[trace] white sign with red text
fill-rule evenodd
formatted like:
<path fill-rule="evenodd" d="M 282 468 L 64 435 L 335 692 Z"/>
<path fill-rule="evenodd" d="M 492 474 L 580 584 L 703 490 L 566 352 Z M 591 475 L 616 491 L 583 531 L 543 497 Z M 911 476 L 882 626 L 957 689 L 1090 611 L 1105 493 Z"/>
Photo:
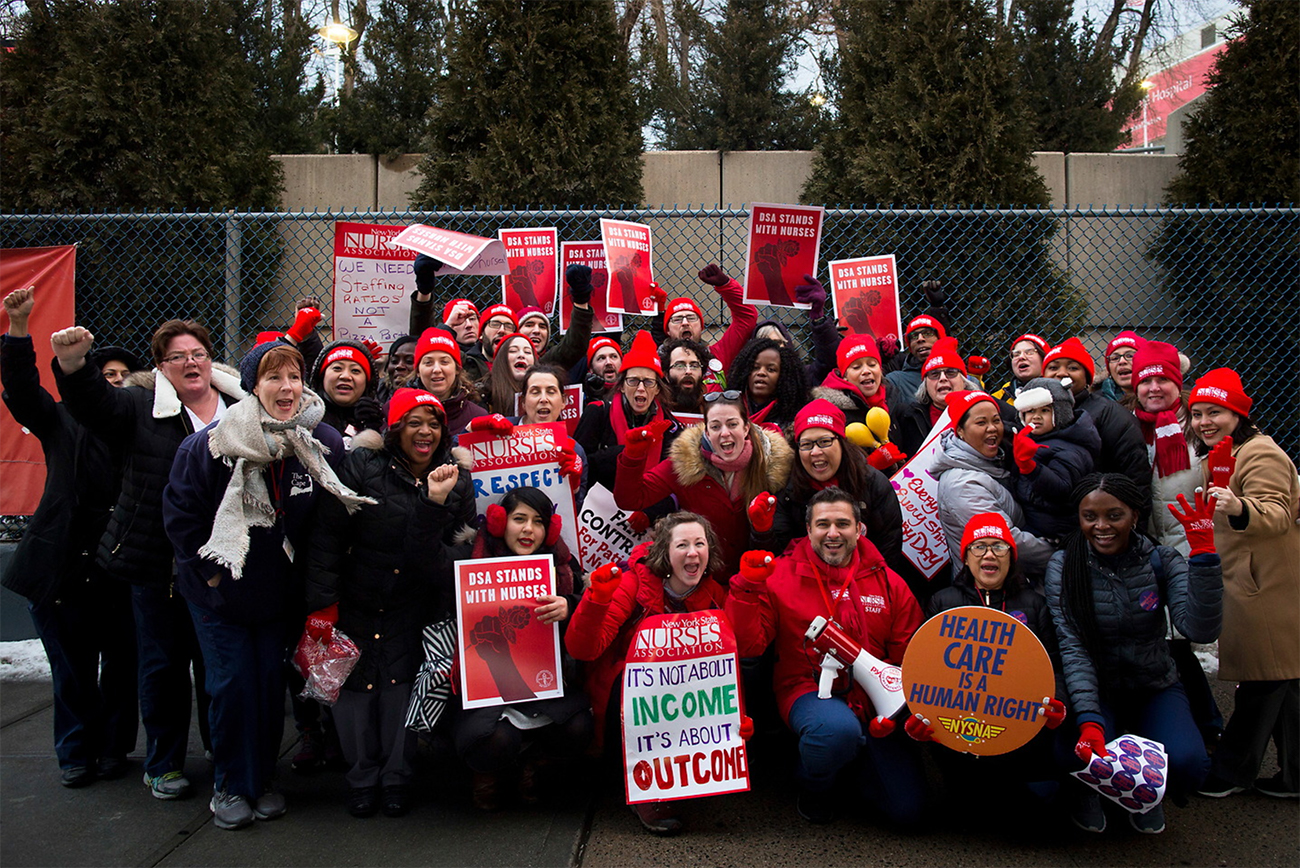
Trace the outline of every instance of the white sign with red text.
<path fill-rule="evenodd" d="M 632 530 L 629 523 L 630 512 L 620 509 L 616 504 L 611 491 L 599 483 L 595 483 L 588 490 L 578 516 L 579 529 L 580 559 L 583 570 L 590 572 L 603 565 L 626 560 L 633 548 L 649 539 L 648 532 L 639 534 Z"/>
<path fill-rule="evenodd" d="M 500 240 L 475 236 L 422 224 L 413 224 L 392 239 L 391 243 L 437 259 L 447 265 L 447 273 L 466 275 L 504 275 L 508 273 L 508 264 L 505 248 Z"/>
<path fill-rule="evenodd" d="M 930 472 L 940 448 L 940 435 L 948 426 L 948 414 L 945 410 L 916 454 L 890 479 L 897 496 L 902 514 L 903 538 L 903 553 L 928 579 L 932 579 L 950 559 L 946 538 L 938 513 L 937 480 Z"/>

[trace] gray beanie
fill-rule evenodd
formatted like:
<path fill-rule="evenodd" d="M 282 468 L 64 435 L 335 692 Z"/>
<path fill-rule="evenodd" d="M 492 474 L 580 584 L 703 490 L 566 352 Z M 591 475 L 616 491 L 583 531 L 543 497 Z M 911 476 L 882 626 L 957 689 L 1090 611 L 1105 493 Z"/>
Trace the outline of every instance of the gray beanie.
<path fill-rule="evenodd" d="M 1053 409 L 1053 419 L 1054 429 L 1062 429 L 1073 423 L 1074 413 L 1074 400 L 1069 378 L 1061 380 L 1050 378 L 1040 377 L 1029 380 L 1015 399 L 1015 407 L 1018 412 L 1052 405 Z"/>

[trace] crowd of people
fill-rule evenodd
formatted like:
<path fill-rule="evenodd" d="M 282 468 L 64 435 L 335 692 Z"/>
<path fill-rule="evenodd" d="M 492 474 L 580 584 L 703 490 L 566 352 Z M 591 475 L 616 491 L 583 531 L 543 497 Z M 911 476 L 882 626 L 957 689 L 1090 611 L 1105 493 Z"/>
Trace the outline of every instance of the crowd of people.
<path fill-rule="evenodd" d="M 1246 387 L 1230 368 L 1194 365 L 1172 345 L 1124 330 L 1105 347 L 1103 377 L 1082 340 L 1022 334 L 1007 346 L 1007 381 L 991 381 L 989 360 L 962 355 L 941 286 L 923 287 L 930 309 L 910 319 L 900 339 L 840 332 L 813 275 L 794 291 L 806 310 L 811 347 L 743 301 L 743 288 L 715 264 L 698 272 L 729 309 L 721 335 L 708 343 L 700 304 L 653 288 L 661 312 L 631 338 L 592 332 L 592 269 L 571 265 L 563 279 L 575 314 L 556 340 L 542 310 L 477 305 L 440 291 L 437 260 L 417 257 L 408 334 L 383 347 L 367 341 L 321 341 L 318 304 L 304 299 L 289 330 L 264 333 L 233 368 L 216 362 L 208 329 L 193 320 L 168 320 L 153 333 L 147 362 L 72 325 L 50 338 L 59 401 L 42 388 L 28 321 L 39 300 L 30 288 L 9 293 L 0 359 L 6 405 L 46 451 L 47 485 L 3 583 L 26 597 L 53 670 L 55 750 L 65 787 L 125 775 L 141 721 L 146 735 L 142 780 L 151 796 L 169 801 L 193 794 L 185 769 L 192 703 L 216 780 L 210 804 L 216 826 L 232 830 L 283 815 L 288 807 L 274 780 L 288 693 L 300 739 L 294 770 L 342 769 L 352 816 L 407 814 L 419 788 L 408 711 L 428 626 L 455 617 L 453 566 L 458 559 L 538 555 L 553 559 L 555 592 L 532 599 L 530 617 L 561 629 L 564 696 L 448 712 L 436 726 L 472 776 L 471 801 L 483 810 L 540 801 L 573 764 L 603 757 L 620 767 L 623 664 L 637 627 L 648 615 L 719 610 L 733 627 L 741 657 L 746 736 L 786 745 L 798 785 L 794 808 L 809 823 L 831 822 L 839 808 L 909 829 L 926 820 L 925 751 L 933 754 L 948 789 L 985 797 L 989 785 L 1037 799 L 1087 832 L 1104 832 L 1109 814 L 1098 793 L 1070 777 L 1123 733 L 1154 738 L 1168 751 L 1168 802 L 1254 791 L 1283 799 L 1300 796 L 1300 485 L 1294 463 L 1261 428 Z M 958 606 L 994 607 L 1021 620 L 1048 649 L 1058 685 L 1039 710 L 1046 725 L 1030 742 L 1004 756 L 977 758 L 932 744 L 933 724 L 918 712 L 887 718 L 847 673 L 819 699 L 820 660 L 804 639 L 812 619 L 826 617 L 875 657 L 897 666 L 923 619 Z M 606 487 L 643 544 L 587 574 L 563 540 L 560 512 L 542 489 L 515 487 L 479 514 L 462 433 L 510 437 L 517 426 L 558 421 L 581 384 L 582 418 L 558 458 L 579 503 L 593 485 Z M 930 578 L 907 557 L 905 518 L 890 478 L 923 448 L 930 448 L 947 566 Z M 302 635 L 327 643 L 337 629 L 355 640 L 361 655 L 332 706 L 305 699 L 289 656 Z M 1220 711 L 1191 644 L 1219 641 L 1218 677 L 1237 683 L 1231 713 Z M 646 830 L 667 835 L 683 830 L 678 801 L 633 806 Z M 1164 805 L 1127 818 L 1139 833 L 1165 829 Z M 1261 768 L 1270 739 L 1280 767 L 1270 776 Z"/>

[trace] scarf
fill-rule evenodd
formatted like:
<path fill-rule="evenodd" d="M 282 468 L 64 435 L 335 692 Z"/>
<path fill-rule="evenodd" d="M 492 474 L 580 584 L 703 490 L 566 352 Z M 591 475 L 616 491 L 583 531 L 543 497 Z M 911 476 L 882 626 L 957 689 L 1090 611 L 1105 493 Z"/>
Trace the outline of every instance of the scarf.
<path fill-rule="evenodd" d="M 625 397 L 618 394 L 610 402 L 609 422 L 615 434 L 615 443 L 620 444 L 626 443 L 626 434 L 635 427 L 643 427 L 661 418 L 666 418 L 658 402 L 653 400 L 643 422 L 638 425 L 629 424 L 628 415 L 630 408 Z M 659 463 L 662 457 L 663 439 L 661 434 L 653 439 L 649 453 L 650 457 L 647 461 L 647 468 Z"/>
<path fill-rule="evenodd" d="M 927 403 L 931 428 L 935 425 L 946 409 L 933 403 Z"/>
<path fill-rule="evenodd" d="M 233 472 L 214 517 L 212 534 L 198 552 L 200 556 L 229 569 L 233 579 L 240 580 L 249 548 L 251 527 L 273 527 L 278 519 L 277 506 L 271 502 L 263 472 L 273 463 L 295 457 L 312 479 L 341 501 L 351 514 L 362 504 L 375 504 L 375 499 L 358 495 L 343 484 L 325 459 L 326 449 L 311 433 L 324 415 L 324 404 L 316 394 L 304 387 L 300 408 L 293 418 L 285 421 L 274 420 L 253 395 L 230 407 L 209 434 L 209 450 L 212 456 L 233 465 Z"/>
<path fill-rule="evenodd" d="M 822 386 L 844 392 L 859 405 L 863 405 L 868 410 L 874 407 L 879 407 L 888 411 L 886 389 L 886 384 L 882 379 L 876 392 L 870 396 L 864 395 L 858 387 L 848 382 L 836 371 L 830 371 L 823 380 Z"/>
<path fill-rule="evenodd" d="M 1188 447 L 1182 427 L 1174 410 L 1165 410 L 1152 414 L 1138 407 L 1134 411 L 1140 425 L 1145 443 L 1149 445 L 1155 444 L 1155 458 L 1153 466 L 1158 476 L 1165 477 L 1177 472 L 1187 470 L 1191 467 Z"/>
<path fill-rule="evenodd" d="M 753 454 L 753 440 L 747 436 L 741 451 L 736 458 L 728 460 L 723 458 L 713 451 L 712 446 L 706 438 L 702 438 L 701 443 L 702 448 L 711 465 L 721 471 L 725 475 L 730 475 L 728 486 L 729 495 L 733 501 L 737 499 L 741 490 L 742 476 L 741 472 L 748 466 Z"/>

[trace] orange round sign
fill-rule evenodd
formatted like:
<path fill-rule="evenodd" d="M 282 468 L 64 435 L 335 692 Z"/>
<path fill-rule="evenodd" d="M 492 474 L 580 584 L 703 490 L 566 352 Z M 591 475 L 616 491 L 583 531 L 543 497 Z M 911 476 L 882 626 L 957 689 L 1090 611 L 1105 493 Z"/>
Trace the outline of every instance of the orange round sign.
<path fill-rule="evenodd" d="M 935 741 L 955 750 L 980 755 L 995 755 L 1009 752 L 1030 741 L 1042 726 L 1041 700 L 1054 694 L 1055 682 L 1051 662 L 1043 645 L 1026 624 L 1004 611 L 970 605 L 944 611 L 925 622 L 912 637 L 902 663 L 903 692 L 911 713 L 919 713 L 931 723 Z"/>

